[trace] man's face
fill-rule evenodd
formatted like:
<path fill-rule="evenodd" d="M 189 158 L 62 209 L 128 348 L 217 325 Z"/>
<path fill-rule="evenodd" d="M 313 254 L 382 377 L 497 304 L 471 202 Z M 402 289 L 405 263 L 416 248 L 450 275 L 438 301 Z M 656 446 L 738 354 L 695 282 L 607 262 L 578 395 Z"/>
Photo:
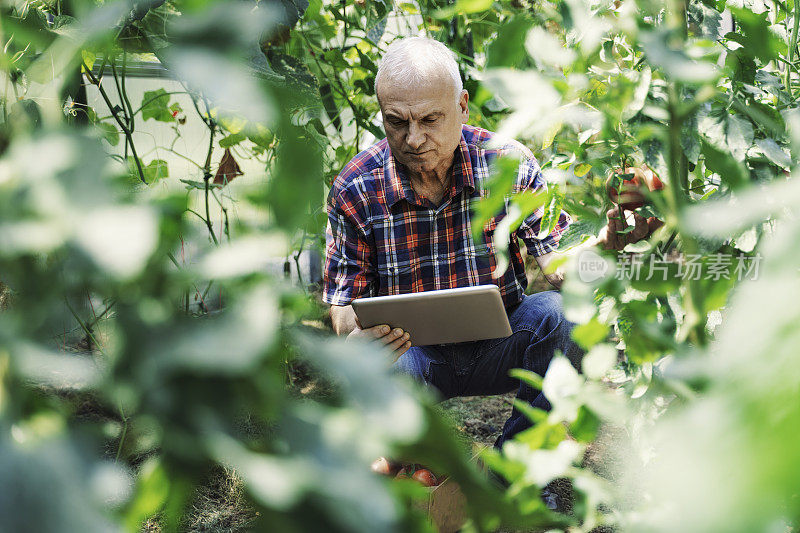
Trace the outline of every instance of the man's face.
<path fill-rule="evenodd" d="M 453 154 L 460 141 L 462 126 L 468 120 L 468 93 L 464 90 L 456 102 L 455 87 L 453 81 L 444 74 L 432 78 L 422 85 L 410 87 L 395 83 L 391 78 L 381 79 L 378 88 L 378 94 L 387 140 L 393 154 L 398 161 L 409 169 L 413 176 L 434 171 L 445 172 L 452 163 Z"/>

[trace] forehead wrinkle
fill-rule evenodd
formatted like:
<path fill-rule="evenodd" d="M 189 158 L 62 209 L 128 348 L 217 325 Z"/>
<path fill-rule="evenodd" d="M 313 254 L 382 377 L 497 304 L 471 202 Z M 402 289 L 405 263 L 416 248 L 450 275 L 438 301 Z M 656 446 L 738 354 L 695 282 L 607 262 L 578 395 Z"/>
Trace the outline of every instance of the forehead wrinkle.
<path fill-rule="evenodd" d="M 391 104 L 387 106 L 383 114 L 386 115 L 396 115 L 404 118 L 408 116 L 412 118 L 423 118 L 432 115 L 445 115 L 445 112 L 441 109 L 437 107 L 432 109 L 429 107 L 429 102 L 422 102 L 416 105 Z"/>
<path fill-rule="evenodd" d="M 452 79 L 440 72 L 436 71 L 431 75 L 425 77 L 423 81 L 419 82 L 415 82 L 410 80 L 405 80 L 400 76 L 394 76 L 389 73 L 382 76 L 379 80 L 376 87 L 376 93 L 379 103 L 386 98 L 387 87 L 390 92 L 393 88 L 413 86 L 412 91 L 421 90 L 431 90 L 436 96 L 426 98 L 426 100 L 434 100 L 440 97 L 444 93 L 450 93 L 449 97 L 458 97 L 457 88 Z M 402 101 L 407 99 L 406 93 L 410 92 L 406 89 L 402 91 L 405 94 L 396 100 Z"/>

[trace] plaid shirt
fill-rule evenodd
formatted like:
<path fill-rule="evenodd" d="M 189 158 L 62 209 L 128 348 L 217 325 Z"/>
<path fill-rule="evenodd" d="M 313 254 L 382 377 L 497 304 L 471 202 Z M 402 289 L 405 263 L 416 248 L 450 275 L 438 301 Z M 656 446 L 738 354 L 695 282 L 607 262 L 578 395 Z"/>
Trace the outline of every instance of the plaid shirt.
<path fill-rule="evenodd" d="M 508 307 L 521 301 L 527 282 L 518 240 L 511 237 L 509 247 L 510 266 L 503 275 L 495 279 L 492 274 L 496 264 L 492 235 L 505 210 L 491 219 L 484 229 L 483 242 L 475 244 L 470 225 L 472 202 L 486 195 L 491 162 L 500 155 L 515 154 L 522 159 L 512 193 L 547 187 L 538 164 L 531 152 L 518 142 L 510 140 L 495 148 L 485 146 L 497 134 L 464 124 L 459 146 L 455 153 L 450 186 L 437 206 L 416 194 L 402 168 L 393 156 L 385 138 L 357 155 L 335 179 L 328 197 L 328 228 L 323 300 L 332 305 L 345 305 L 360 297 L 391 295 L 494 283 L 499 286 L 504 303 Z M 525 244 L 529 253 L 537 257 L 556 249 L 561 236 L 571 222 L 569 215 L 562 211 L 554 230 L 542 240 L 536 239 L 544 209 L 540 208 L 526 218 L 515 233 Z"/>

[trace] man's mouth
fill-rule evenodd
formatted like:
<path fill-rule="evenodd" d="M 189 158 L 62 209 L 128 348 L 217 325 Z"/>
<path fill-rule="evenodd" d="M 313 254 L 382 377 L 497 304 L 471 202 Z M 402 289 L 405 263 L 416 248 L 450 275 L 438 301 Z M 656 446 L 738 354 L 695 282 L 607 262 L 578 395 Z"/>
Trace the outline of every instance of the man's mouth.
<path fill-rule="evenodd" d="M 423 155 L 424 154 L 430 151 L 431 150 L 424 150 L 426 151 L 415 152 L 409 151 L 405 152 L 410 155 L 417 156 Z"/>

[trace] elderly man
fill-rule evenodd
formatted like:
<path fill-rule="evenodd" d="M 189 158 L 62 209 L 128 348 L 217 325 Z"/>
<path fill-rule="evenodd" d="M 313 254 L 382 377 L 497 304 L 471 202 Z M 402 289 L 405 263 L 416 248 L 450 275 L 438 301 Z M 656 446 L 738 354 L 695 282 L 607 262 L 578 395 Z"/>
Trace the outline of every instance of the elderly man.
<path fill-rule="evenodd" d="M 334 181 L 328 199 L 329 224 L 323 298 L 331 306 L 330 313 L 336 334 L 378 340 L 396 355 L 395 367 L 434 387 L 444 397 L 501 394 L 518 388 L 518 398 L 546 410 L 551 407 L 540 391 L 509 376 L 509 369 L 524 368 L 543 375 L 557 349 L 578 366 L 583 355 L 570 338 L 572 326 L 564 317 L 559 292 L 551 291 L 525 296 L 526 276 L 517 238 L 510 239 L 510 267 L 498 278 L 492 277 L 496 262 L 491 238 L 495 223 L 487 225 L 483 242 L 474 243 L 470 226 L 471 206 L 484 194 L 492 160 L 509 153 L 521 158 L 513 192 L 532 191 L 546 186 L 535 158 L 527 148 L 511 139 L 499 143 L 494 133 L 468 125 L 468 92 L 463 90 L 458 67 L 449 49 L 435 40 L 414 37 L 395 41 L 387 50 L 376 76 L 376 91 L 387 136 L 352 159 Z M 412 347 L 409 333 L 384 325 L 362 330 L 349 303 L 356 298 L 489 284 L 498 284 L 513 333 L 507 338 L 456 344 Z M 571 220 L 563 211 L 552 233 L 539 240 L 540 216 L 537 212 L 527 217 L 513 236 L 522 240 L 556 289 L 561 285 L 562 274 L 547 270 L 561 237 Z M 647 222 L 636 214 L 634 231 L 618 237 L 614 220 L 618 213 L 610 211 L 610 223 L 592 243 L 615 249 L 647 235 Z M 514 408 L 497 442 L 498 446 L 531 424 Z"/>

